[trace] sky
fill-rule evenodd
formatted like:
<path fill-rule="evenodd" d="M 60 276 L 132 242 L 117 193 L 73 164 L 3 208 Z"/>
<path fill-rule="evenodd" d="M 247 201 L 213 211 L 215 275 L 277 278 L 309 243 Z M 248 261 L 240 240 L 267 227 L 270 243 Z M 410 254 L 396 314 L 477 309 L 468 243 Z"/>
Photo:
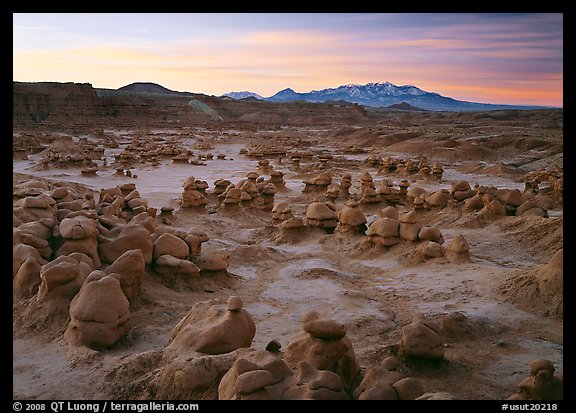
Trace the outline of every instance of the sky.
<path fill-rule="evenodd" d="M 47 81 L 89 83 L 95 87 L 116 89 L 134 82 L 154 82 L 170 89 L 218 96 L 231 91 L 250 91 L 268 97 L 285 88 L 306 92 L 345 85 L 388 81 L 396 85 L 410 85 L 459 100 L 488 103 L 563 106 L 563 13 L 191 13 L 13 13 L 13 80 L 29 82 Z"/>

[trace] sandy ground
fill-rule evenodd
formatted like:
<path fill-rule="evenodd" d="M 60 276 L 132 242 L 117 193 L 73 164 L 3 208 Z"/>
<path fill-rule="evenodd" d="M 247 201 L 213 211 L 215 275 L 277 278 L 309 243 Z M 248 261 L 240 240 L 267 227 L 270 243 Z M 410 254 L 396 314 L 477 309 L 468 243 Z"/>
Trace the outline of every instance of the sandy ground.
<path fill-rule="evenodd" d="M 563 244 L 563 215 L 561 205 L 550 212 L 550 218 L 530 217 L 506 217 L 479 225 L 469 225 L 474 215 L 449 208 L 427 212 L 426 222 L 438 225 L 447 244 L 461 233 L 470 245 L 471 263 L 453 264 L 441 258 L 413 264 L 407 259 L 416 244 L 407 242 L 385 250 L 368 250 L 362 246 L 363 235 L 313 233 L 297 244 L 275 242 L 269 213 L 249 210 L 238 213 L 198 213 L 177 210 L 181 182 L 189 175 L 208 181 L 211 189 L 215 178 L 227 178 L 235 183 L 256 167 L 256 162 L 237 153 L 244 145 L 230 138 L 228 142 L 215 142 L 214 154 L 220 151 L 235 160 L 215 161 L 205 167 L 173 164 L 165 159 L 163 167 L 135 166 L 137 190 L 154 206 L 172 205 L 177 208 L 172 228 L 197 228 L 207 233 L 210 240 L 203 245 L 203 252 L 224 248 L 232 253 L 227 276 L 204 280 L 202 290 L 169 289 L 152 274 L 145 275 L 143 294 L 131 306 L 132 330 L 113 349 L 98 351 L 68 346 L 61 337 L 53 338 L 14 326 L 13 347 L 13 398 L 18 399 L 83 399 L 138 398 L 143 396 L 118 379 L 118 371 L 135 355 L 159 352 L 166 346 L 170 333 L 195 302 L 238 295 L 258 326 L 252 347 L 261 350 L 270 340 L 277 339 L 285 349 L 290 339 L 302 328 L 301 317 L 312 308 L 344 324 L 362 369 L 376 365 L 387 356 L 396 353 L 402 327 L 419 316 L 439 321 L 453 318 L 456 327 L 445 336 L 446 360 L 439 365 L 412 364 L 405 367 L 408 375 L 419 380 L 427 392 L 449 392 L 459 399 L 504 399 L 514 392 L 518 383 L 529 375 L 529 362 L 542 357 L 554 362 L 558 372 L 563 372 L 563 320 L 543 315 L 542 309 L 524 310 L 506 300 L 501 291 L 502 282 L 512 270 L 529 268 L 546 263 Z M 98 173 L 98 178 L 83 177 L 74 169 L 34 171 L 33 167 L 38 157 L 14 162 L 14 185 L 28 179 L 19 172 L 50 179 L 79 182 L 97 190 L 126 182 L 127 178 L 115 177 L 112 169 Z M 449 188 L 452 181 L 465 178 L 483 185 L 490 182 L 499 188 L 524 188 L 519 176 L 462 172 L 462 161 L 445 161 L 444 179 L 438 183 L 411 183 L 429 189 Z M 290 202 L 296 215 L 302 216 L 309 201 L 302 194 L 302 179 L 315 173 L 296 174 L 286 165 L 270 159 L 276 170 L 284 171 L 288 191 L 276 195 L 276 202 L 284 200 Z M 377 181 L 387 177 L 362 164 L 365 154 L 345 157 L 332 163 L 336 176 L 345 171 L 353 174 L 353 190 L 359 191 L 359 175 L 368 169 Z M 362 207 L 370 224 L 376 217 L 379 206 Z M 19 305 L 14 303 L 15 319 L 19 316 Z M 398 205 L 400 211 L 407 211 L 409 206 Z M 537 243 L 547 236 L 545 246 Z M 345 201 L 339 200 L 336 207 L 341 208 Z"/>

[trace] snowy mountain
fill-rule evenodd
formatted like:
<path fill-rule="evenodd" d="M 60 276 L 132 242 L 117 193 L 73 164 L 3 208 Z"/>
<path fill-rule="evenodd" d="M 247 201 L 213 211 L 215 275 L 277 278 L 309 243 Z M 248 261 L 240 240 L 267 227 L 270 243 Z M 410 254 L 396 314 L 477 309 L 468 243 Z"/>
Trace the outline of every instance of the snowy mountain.
<path fill-rule="evenodd" d="M 366 106 L 377 107 L 383 107 L 398 104 L 404 102 L 408 104 L 425 110 L 438 111 L 474 111 L 504 109 L 528 109 L 543 108 L 535 106 L 499 105 L 460 101 L 432 92 L 425 91 L 413 85 L 397 86 L 389 82 L 382 83 L 369 83 L 365 85 L 353 84 L 303 93 L 298 93 L 291 89 L 285 89 L 264 100 L 276 102 L 284 102 L 300 100 L 312 102 L 321 102 L 341 100 Z"/>
<path fill-rule="evenodd" d="M 238 92 L 230 92 L 223 95 L 222 96 L 222 97 L 226 96 L 235 99 L 243 99 L 251 97 L 262 100 L 264 98 L 258 94 L 253 92 L 245 91 L 242 91 Z"/>

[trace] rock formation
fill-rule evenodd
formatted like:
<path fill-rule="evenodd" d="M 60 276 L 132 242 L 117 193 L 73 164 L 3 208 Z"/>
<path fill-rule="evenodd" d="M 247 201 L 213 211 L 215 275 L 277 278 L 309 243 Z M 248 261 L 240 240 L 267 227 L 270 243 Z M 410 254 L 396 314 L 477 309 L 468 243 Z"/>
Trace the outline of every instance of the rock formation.
<path fill-rule="evenodd" d="M 179 354 L 193 351 L 208 354 L 219 354 L 228 353 L 242 347 L 250 347 L 255 334 L 256 328 L 254 321 L 250 315 L 243 307 L 242 300 L 236 296 L 231 296 L 225 304 L 220 299 L 195 303 L 189 312 L 176 326 L 171 333 L 169 343 L 165 350 L 169 353 Z"/>
<path fill-rule="evenodd" d="M 413 359 L 440 360 L 444 358 L 445 351 L 442 338 L 438 332 L 439 328 L 435 326 L 433 322 L 424 320 L 417 320 L 402 328 L 402 337 L 400 343 L 400 351 L 404 359 Z"/>
<path fill-rule="evenodd" d="M 383 360 L 380 366 L 375 367 L 371 366 L 366 369 L 362 380 L 358 387 L 354 390 L 354 398 L 360 400 L 414 400 L 424 394 L 424 389 L 418 380 L 406 376 L 398 369 L 400 362 L 395 357 L 391 356 Z"/>
<path fill-rule="evenodd" d="M 530 376 L 521 382 L 518 386 L 518 391 L 507 398 L 507 400 L 563 400 L 563 376 L 556 374 L 554 365 L 551 361 L 543 359 L 538 359 L 531 362 L 529 366 L 531 370 Z"/>
<path fill-rule="evenodd" d="M 463 235 L 459 234 L 450 242 L 446 248 L 445 254 L 448 260 L 452 263 L 463 263 L 470 262 L 469 246 Z"/>
<path fill-rule="evenodd" d="M 70 322 L 64 336 L 74 346 L 84 346 L 96 349 L 108 348 L 112 346 L 126 334 L 132 327 L 129 310 L 129 302 L 122 291 L 120 283 L 116 278 L 96 269 L 86 279 L 79 292 L 72 300 L 70 307 Z"/>
<path fill-rule="evenodd" d="M 366 224 L 367 220 L 364 214 L 358 206 L 358 202 L 351 200 L 346 203 L 346 205 L 338 212 L 337 216 L 339 223 L 337 230 L 339 232 L 350 232 L 354 233 L 365 234 L 367 228 Z"/>
<path fill-rule="evenodd" d="M 306 214 L 307 224 L 310 226 L 317 227 L 324 230 L 329 233 L 332 233 L 338 224 L 338 218 L 334 208 L 330 208 L 334 204 L 328 203 L 313 202 L 308 206 Z"/>

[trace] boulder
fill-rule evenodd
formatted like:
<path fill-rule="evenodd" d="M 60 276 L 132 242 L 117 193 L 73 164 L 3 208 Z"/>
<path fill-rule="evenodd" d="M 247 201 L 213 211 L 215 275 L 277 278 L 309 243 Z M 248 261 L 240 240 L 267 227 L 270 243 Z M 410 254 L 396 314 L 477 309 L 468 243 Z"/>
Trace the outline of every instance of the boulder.
<path fill-rule="evenodd" d="M 181 259 L 188 259 L 190 252 L 188 245 L 184 240 L 172 234 L 168 233 L 164 233 L 155 240 L 153 244 L 153 260 L 156 260 L 160 256 L 165 255 L 169 255 Z"/>
<path fill-rule="evenodd" d="M 401 353 L 405 359 L 412 358 L 434 360 L 443 360 L 445 352 L 442 338 L 438 332 L 438 328 L 428 321 L 417 320 L 402 328 L 402 336 L 400 344 Z"/>
<path fill-rule="evenodd" d="M 350 391 L 357 386 L 360 380 L 360 367 L 356 361 L 354 351 L 350 339 L 342 334 L 343 327 L 334 321 L 322 316 L 314 311 L 310 311 L 303 318 L 304 329 L 289 341 L 284 355 L 284 359 L 287 365 L 294 369 L 298 368 L 303 361 L 309 363 L 314 369 L 331 371 L 339 375 L 346 390 Z M 309 333 L 306 328 L 323 337 L 316 337 Z"/>
<path fill-rule="evenodd" d="M 446 248 L 445 254 L 448 260 L 452 263 L 461 263 L 470 262 L 469 246 L 463 235 L 459 234 L 450 242 Z"/>
<path fill-rule="evenodd" d="M 227 270 L 230 264 L 229 260 L 230 256 L 230 252 L 225 249 L 204 252 L 200 255 L 192 258 L 194 263 L 202 270 L 210 272 L 214 272 L 223 271 Z"/>
<path fill-rule="evenodd" d="M 440 231 L 437 226 L 422 226 L 418 234 L 418 239 L 421 241 L 432 241 L 440 245 L 444 243 L 444 239 Z"/>
<path fill-rule="evenodd" d="M 112 263 L 127 251 L 138 249 L 142 251 L 146 265 L 152 263 L 152 255 L 153 247 L 149 231 L 143 226 L 139 224 L 130 224 L 122 227 L 106 236 L 99 235 L 98 252 L 101 260 L 106 263 Z"/>
<path fill-rule="evenodd" d="M 39 253 L 34 247 L 24 244 L 15 244 L 13 248 L 13 291 L 17 298 L 23 298 L 31 297 L 36 293 L 41 282 L 40 275 L 41 267 L 47 263 L 45 259 L 41 257 Z"/>
<path fill-rule="evenodd" d="M 553 362 L 543 359 L 538 359 L 530 362 L 530 376 L 521 382 L 518 386 L 517 392 L 508 397 L 507 400 L 563 400 L 563 376 L 555 374 L 555 368 Z"/>
<path fill-rule="evenodd" d="M 104 270 L 105 274 L 115 277 L 120 283 L 121 288 L 125 296 L 129 299 L 136 297 L 141 293 L 143 279 L 145 272 L 145 262 L 143 254 L 140 249 L 126 251 Z"/>
<path fill-rule="evenodd" d="M 95 269 L 86 279 L 79 292 L 72 300 L 70 307 L 70 322 L 64 336 L 73 346 L 85 346 L 95 349 L 110 348 L 132 328 L 130 317 L 128 300 L 122 291 L 120 283 L 115 277 L 108 275 L 101 271 Z"/>
<path fill-rule="evenodd" d="M 256 331 L 255 323 L 250 314 L 242 308 L 227 310 L 227 304 L 218 299 L 196 303 L 189 312 L 176 326 L 172 331 L 166 351 L 175 354 L 188 353 L 192 351 L 209 354 L 221 354 L 231 352 L 242 347 L 250 347 Z M 240 306 L 235 304 L 235 308 Z"/>

